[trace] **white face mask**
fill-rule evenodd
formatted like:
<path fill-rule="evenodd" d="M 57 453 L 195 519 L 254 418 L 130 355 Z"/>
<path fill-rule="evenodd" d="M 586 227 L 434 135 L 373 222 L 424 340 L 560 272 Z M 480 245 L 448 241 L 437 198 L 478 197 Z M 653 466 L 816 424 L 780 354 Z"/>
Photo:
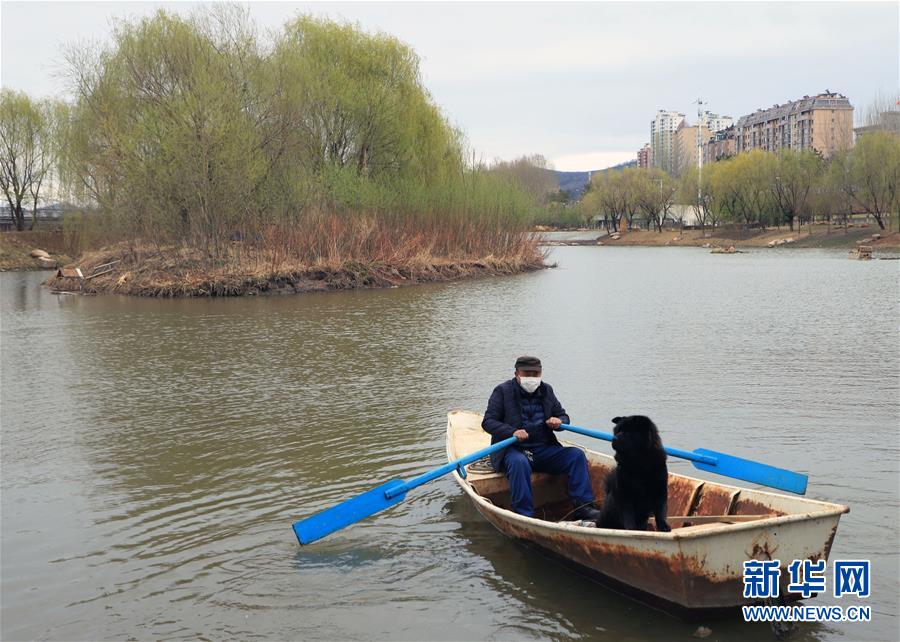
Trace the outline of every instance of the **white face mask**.
<path fill-rule="evenodd" d="M 519 384 L 529 394 L 534 392 L 539 386 L 541 382 L 541 377 L 518 377 Z"/>

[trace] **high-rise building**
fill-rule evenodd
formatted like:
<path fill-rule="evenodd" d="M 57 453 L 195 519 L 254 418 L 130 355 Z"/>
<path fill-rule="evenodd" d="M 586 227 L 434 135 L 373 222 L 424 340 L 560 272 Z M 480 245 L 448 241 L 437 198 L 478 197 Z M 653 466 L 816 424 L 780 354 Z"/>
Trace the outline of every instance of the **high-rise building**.
<path fill-rule="evenodd" d="M 674 158 L 675 164 L 671 173 L 680 176 L 689 167 L 696 167 L 698 163 L 698 141 L 701 146 L 710 138 L 711 134 L 707 127 L 700 125 L 689 126 L 686 121 L 682 121 L 674 136 Z"/>
<path fill-rule="evenodd" d="M 774 151 L 785 148 L 800 150 L 814 149 L 827 158 L 837 151 L 851 147 L 853 142 L 853 107 L 845 96 L 827 91 L 814 97 L 806 96 L 800 99 L 742 116 L 735 126 L 736 149 L 738 153 L 755 149 Z"/>
<path fill-rule="evenodd" d="M 658 110 L 656 117 L 650 122 L 650 134 L 651 162 L 652 166 L 660 168 L 670 174 L 674 173 L 676 164 L 674 150 L 674 141 L 675 133 L 685 117 L 683 113 L 672 111 Z"/>
<path fill-rule="evenodd" d="M 651 149 L 649 143 L 646 143 L 642 148 L 638 150 L 637 155 L 637 166 L 640 168 L 649 168 L 651 165 Z"/>
<path fill-rule="evenodd" d="M 733 125 L 733 119 L 729 116 L 721 116 L 708 111 L 702 111 L 698 119 L 698 124 L 699 124 L 707 128 L 713 134 L 723 130 Z"/>

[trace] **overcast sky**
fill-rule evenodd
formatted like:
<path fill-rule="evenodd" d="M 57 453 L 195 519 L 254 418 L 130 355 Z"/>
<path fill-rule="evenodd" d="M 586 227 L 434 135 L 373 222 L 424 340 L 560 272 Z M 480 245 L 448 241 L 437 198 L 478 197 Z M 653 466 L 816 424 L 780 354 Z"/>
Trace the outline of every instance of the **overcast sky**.
<path fill-rule="evenodd" d="M 463 129 L 480 157 L 487 160 L 540 152 L 562 170 L 597 169 L 635 157 L 636 150 L 649 139 L 649 122 L 658 109 L 679 110 L 696 119 L 695 99 L 702 96 L 711 111 L 734 116 L 828 89 L 846 94 L 857 108 L 866 106 L 878 93 L 897 96 L 900 16 L 897 2 L 701 3 L 326 3 L 252 2 L 251 14 L 262 27 L 277 28 L 292 15 L 304 12 L 357 22 L 364 30 L 389 32 L 412 46 L 421 57 L 424 83 L 453 123 Z M 62 48 L 68 43 L 106 38 L 112 17 L 146 16 L 159 7 L 190 14 L 196 3 L 1 2 L 0 7 L 1 85 L 39 96 L 63 94 L 65 85 L 59 74 Z"/>

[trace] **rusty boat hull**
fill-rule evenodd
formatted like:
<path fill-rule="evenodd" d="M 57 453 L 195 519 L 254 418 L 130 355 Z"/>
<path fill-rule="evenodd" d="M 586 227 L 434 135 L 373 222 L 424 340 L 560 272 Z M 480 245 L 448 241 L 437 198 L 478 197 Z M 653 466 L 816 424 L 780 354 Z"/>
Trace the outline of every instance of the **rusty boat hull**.
<path fill-rule="evenodd" d="M 672 532 L 614 530 L 580 526 L 576 523 L 558 521 L 574 508 L 566 494 L 566 477 L 534 474 L 532 480 L 536 517 L 530 518 L 511 512 L 507 480 L 502 473 L 480 471 L 474 466 L 469 466 L 464 479 L 457 471 L 452 474 L 480 514 L 503 534 L 536 546 L 577 569 L 639 600 L 677 612 L 723 610 L 754 603 L 743 597 L 743 561 L 779 559 L 782 570 L 780 595 L 785 596 L 789 576 L 787 566 L 795 559 L 828 559 L 841 515 L 849 511 L 848 506 L 728 485 L 677 474 L 669 473 L 668 514 L 683 519 L 671 522 Z M 489 444 L 489 436 L 480 428 L 481 414 L 458 410 L 448 413 L 447 458 L 452 461 Z M 599 505 L 603 497 L 602 481 L 615 464 L 613 457 L 567 442 L 586 451 L 595 496 Z"/>

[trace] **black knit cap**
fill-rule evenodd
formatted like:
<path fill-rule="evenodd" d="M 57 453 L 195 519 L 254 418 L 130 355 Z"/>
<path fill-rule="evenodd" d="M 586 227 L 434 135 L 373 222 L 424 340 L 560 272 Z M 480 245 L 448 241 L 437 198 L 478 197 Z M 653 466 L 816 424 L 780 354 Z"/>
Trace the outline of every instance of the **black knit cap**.
<path fill-rule="evenodd" d="M 542 370 L 542 365 L 539 358 L 531 356 L 521 356 L 516 360 L 515 369 L 534 370 Z"/>

